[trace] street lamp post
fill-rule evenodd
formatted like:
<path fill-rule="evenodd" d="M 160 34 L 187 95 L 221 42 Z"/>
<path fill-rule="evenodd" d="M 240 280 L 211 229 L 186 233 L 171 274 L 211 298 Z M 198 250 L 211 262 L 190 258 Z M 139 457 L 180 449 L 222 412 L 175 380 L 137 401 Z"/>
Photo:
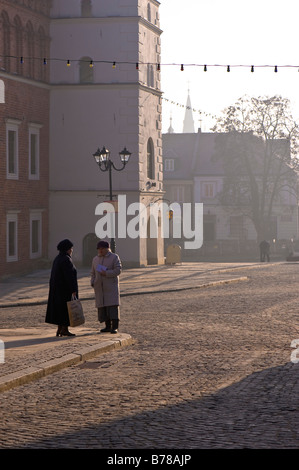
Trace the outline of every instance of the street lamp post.
<path fill-rule="evenodd" d="M 94 158 L 100 170 L 104 172 L 109 171 L 109 191 L 110 201 L 114 200 L 113 199 L 112 188 L 112 169 L 117 171 L 121 171 L 124 169 L 130 158 L 131 154 L 125 147 L 119 154 L 120 159 L 122 163 L 122 167 L 118 169 L 110 158 L 110 151 L 103 146 L 102 150 L 98 149 L 93 155 Z M 115 253 L 116 246 L 114 237 L 112 237 L 110 243 L 111 241 L 111 252 Z"/>

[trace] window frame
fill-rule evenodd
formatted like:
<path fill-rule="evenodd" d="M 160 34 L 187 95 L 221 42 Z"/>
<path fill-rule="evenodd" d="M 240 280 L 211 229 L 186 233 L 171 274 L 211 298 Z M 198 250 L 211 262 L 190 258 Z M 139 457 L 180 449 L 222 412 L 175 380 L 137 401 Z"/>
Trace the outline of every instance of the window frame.
<path fill-rule="evenodd" d="M 39 258 L 42 256 L 42 212 L 39 210 L 31 210 L 30 213 L 30 259 L 34 259 Z M 34 237 L 33 228 L 33 222 L 38 222 L 37 244 L 38 248 L 37 251 L 33 251 L 33 235 Z"/>
<path fill-rule="evenodd" d="M 164 171 L 169 172 L 173 172 L 174 170 L 174 159 L 172 158 L 165 158 L 164 163 Z"/>
<path fill-rule="evenodd" d="M 93 62 L 92 58 L 88 56 L 83 56 L 79 61 L 79 83 L 82 84 L 90 84 L 94 83 L 94 75 L 93 68 L 90 64 Z"/>
<path fill-rule="evenodd" d="M 155 163 L 154 148 L 153 139 L 149 138 L 147 142 L 147 155 L 146 168 L 146 172 L 147 178 L 151 180 L 155 180 Z"/>
<path fill-rule="evenodd" d="M 29 142 L 28 143 L 28 155 L 29 159 L 28 164 L 29 179 L 32 180 L 39 180 L 40 178 L 40 130 L 42 126 L 42 125 L 37 124 L 33 123 L 29 123 L 28 138 Z M 32 139 L 31 141 L 33 134 L 36 138 L 36 142 L 35 159 L 36 170 L 34 174 L 32 171 Z"/>
<path fill-rule="evenodd" d="M 217 185 L 215 181 L 203 181 L 202 184 L 202 199 L 212 199 L 216 197 L 217 187 Z"/>
<path fill-rule="evenodd" d="M 175 185 L 173 188 L 173 201 L 178 203 L 181 204 L 185 202 L 185 195 L 186 197 L 185 190 L 185 185 Z"/>
<path fill-rule="evenodd" d="M 16 212 L 11 212 L 7 213 L 6 220 L 6 261 L 9 262 L 14 262 L 18 261 L 18 212 L 20 211 L 14 211 Z M 13 223 L 15 228 L 14 231 L 14 238 L 13 242 L 14 252 L 13 254 L 10 254 L 10 224 Z"/>
<path fill-rule="evenodd" d="M 19 140 L 19 126 L 21 121 L 13 119 L 7 119 L 6 122 L 6 179 L 19 179 Z M 13 172 L 10 172 L 10 144 L 9 133 L 13 131 L 15 136 L 14 141 L 14 150 L 13 163 L 14 169 L 13 167 Z"/>
<path fill-rule="evenodd" d="M 81 17 L 84 18 L 90 18 L 92 15 L 92 4 L 91 0 L 81 0 Z"/>

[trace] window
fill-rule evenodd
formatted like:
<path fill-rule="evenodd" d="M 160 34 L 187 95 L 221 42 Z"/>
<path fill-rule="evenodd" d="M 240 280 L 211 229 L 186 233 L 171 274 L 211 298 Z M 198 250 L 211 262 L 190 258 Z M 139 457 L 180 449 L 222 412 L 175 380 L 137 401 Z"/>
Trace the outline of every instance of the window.
<path fill-rule="evenodd" d="M 0 103 L 5 103 L 5 86 L 3 80 L 0 80 Z"/>
<path fill-rule="evenodd" d="M 165 159 L 164 166 L 164 170 L 167 171 L 174 171 L 174 159 Z"/>
<path fill-rule="evenodd" d="M 180 185 L 179 185 L 173 188 L 173 201 L 180 203 L 182 203 L 184 202 L 185 190 L 184 186 Z"/>
<path fill-rule="evenodd" d="M 35 42 L 34 29 L 32 24 L 29 20 L 26 26 L 27 45 L 28 49 L 28 60 L 26 60 L 27 72 L 27 76 L 31 77 L 29 78 L 34 78 L 35 68 L 35 62 L 33 59 L 35 56 Z"/>
<path fill-rule="evenodd" d="M 41 256 L 42 250 L 42 238 L 41 234 L 42 224 L 42 215 L 40 211 L 32 211 L 30 214 L 30 258 L 37 258 Z"/>
<path fill-rule="evenodd" d="M 154 87 L 154 72 L 153 65 L 149 64 L 147 66 L 147 86 L 152 87 Z"/>
<path fill-rule="evenodd" d="M 90 17 L 91 15 L 91 0 L 81 0 L 81 16 L 84 17 Z"/>
<path fill-rule="evenodd" d="M 202 198 L 214 198 L 216 194 L 216 186 L 215 182 L 203 182 L 202 185 Z"/>
<path fill-rule="evenodd" d="M 147 177 L 150 179 L 155 179 L 154 162 L 154 147 L 152 139 L 150 139 L 152 138 L 148 139 L 147 148 Z"/>
<path fill-rule="evenodd" d="M 30 124 L 29 127 L 29 179 L 39 179 L 39 159 L 40 161 L 39 154 L 39 130 L 42 126 L 35 124 Z"/>
<path fill-rule="evenodd" d="M 17 164 L 16 160 L 17 152 L 16 153 L 17 140 L 16 136 L 17 134 L 15 130 L 9 129 L 7 139 L 8 137 L 8 170 L 9 174 L 15 174 L 17 171 Z"/>
<path fill-rule="evenodd" d="M 9 179 L 18 179 L 18 126 L 21 121 L 13 120 L 6 120 L 6 147 L 7 177 Z"/>
<path fill-rule="evenodd" d="M 2 26 L 1 39 L 3 46 L 3 56 L 2 60 L 0 64 L 1 69 L 6 71 L 9 72 L 10 70 L 10 54 L 11 56 L 10 49 L 11 46 L 10 41 L 10 24 L 8 14 L 5 12 L 3 12 L 0 19 L 2 24 Z"/>
<path fill-rule="evenodd" d="M 147 5 L 147 18 L 150 23 L 151 21 L 151 6 L 149 2 Z"/>
<path fill-rule="evenodd" d="M 82 57 L 80 61 L 80 83 L 92 83 L 93 81 L 93 63 L 91 58 L 89 57 Z"/>
<path fill-rule="evenodd" d="M 8 262 L 17 261 L 18 257 L 17 243 L 18 229 L 18 224 L 17 213 L 9 213 L 11 214 L 7 214 L 7 220 L 6 243 L 6 258 Z"/>
<path fill-rule="evenodd" d="M 21 20 L 19 16 L 16 16 L 14 20 L 15 34 L 15 41 L 16 55 L 19 59 L 20 58 L 24 55 L 23 52 L 23 35 L 22 24 Z M 22 74 L 23 70 L 23 64 L 21 64 L 21 60 L 17 60 L 16 63 L 16 70 L 18 74 Z"/>
<path fill-rule="evenodd" d="M 43 80 L 41 81 L 46 81 L 48 77 L 48 67 L 46 66 L 46 62 L 44 62 L 44 59 L 46 59 L 48 54 L 47 53 L 47 42 L 48 42 L 47 38 L 46 33 L 43 27 L 40 27 L 38 31 L 38 45 L 40 60 L 41 61 L 37 62 L 36 66 L 38 66 L 38 70 L 36 71 L 38 75 L 38 79 Z"/>

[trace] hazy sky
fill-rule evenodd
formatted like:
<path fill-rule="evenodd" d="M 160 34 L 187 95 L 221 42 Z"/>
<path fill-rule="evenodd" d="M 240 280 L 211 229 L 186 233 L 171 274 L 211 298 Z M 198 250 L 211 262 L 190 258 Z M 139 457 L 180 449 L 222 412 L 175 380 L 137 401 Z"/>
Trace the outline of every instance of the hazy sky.
<path fill-rule="evenodd" d="M 240 97 L 246 94 L 250 96 L 272 96 L 277 94 L 290 99 L 293 107 L 293 116 L 299 124 L 299 43 L 298 24 L 299 0 L 160 0 L 160 20 L 163 33 L 161 37 L 162 48 L 161 69 L 163 100 L 163 132 L 167 132 L 172 114 L 174 132 L 182 132 L 185 109 L 178 105 L 186 105 L 188 89 L 190 87 L 191 105 L 197 111 L 193 113 L 196 131 L 200 127 L 207 132 L 215 121 L 212 116 L 219 115 L 224 108 L 234 103 Z M 203 63 L 208 65 L 207 73 L 203 71 Z M 184 72 L 180 71 L 180 64 L 184 64 Z M 251 65 L 255 65 L 255 72 L 251 73 Z M 274 72 L 274 65 L 278 65 L 278 73 Z M 288 68 L 279 68 L 286 65 L 295 66 Z M 231 71 L 227 73 L 227 65 L 230 65 Z M 247 67 L 233 67 L 238 64 Z M 214 67 L 221 64 L 225 67 Z M 261 68 L 260 65 L 271 66 Z M 176 103 L 171 104 L 166 99 Z M 203 112 L 200 117 L 199 110 Z"/>

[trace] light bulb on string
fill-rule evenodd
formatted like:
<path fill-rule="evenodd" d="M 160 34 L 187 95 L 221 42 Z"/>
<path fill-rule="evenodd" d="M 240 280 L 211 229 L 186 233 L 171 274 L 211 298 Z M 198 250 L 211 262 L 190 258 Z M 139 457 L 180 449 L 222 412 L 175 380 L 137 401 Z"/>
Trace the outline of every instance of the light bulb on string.
<path fill-rule="evenodd" d="M 252 64 L 251 69 L 252 74 L 254 71 L 254 66 Z"/>
<path fill-rule="evenodd" d="M 47 65 L 47 60 L 45 57 L 43 60 L 43 64 L 46 65 Z"/>
<path fill-rule="evenodd" d="M 204 65 L 204 72 L 208 71 L 207 70 L 207 65 Z"/>
<path fill-rule="evenodd" d="M 275 66 L 274 71 L 276 74 L 278 72 L 278 68 L 276 64 Z"/>
<path fill-rule="evenodd" d="M 230 66 L 228 64 L 227 68 L 227 72 L 230 72 Z"/>
<path fill-rule="evenodd" d="M 93 60 L 91 60 L 89 66 L 91 68 L 93 68 Z"/>
<path fill-rule="evenodd" d="M 69 66 L 71 65 L 70 60 L 67 60 L 67 67 L 71 67 Z"/>
<path fill-rule="evenodd" d="M 116 62 L 114 61 L 112 65 L 112 68 L 115 69 L 116 67 Z"/>
<path fill-rule="evenodd" d="M 181 64 L 181 69 L 179 70 L 184 71 L 184 66 L 185 65 Z"/>

